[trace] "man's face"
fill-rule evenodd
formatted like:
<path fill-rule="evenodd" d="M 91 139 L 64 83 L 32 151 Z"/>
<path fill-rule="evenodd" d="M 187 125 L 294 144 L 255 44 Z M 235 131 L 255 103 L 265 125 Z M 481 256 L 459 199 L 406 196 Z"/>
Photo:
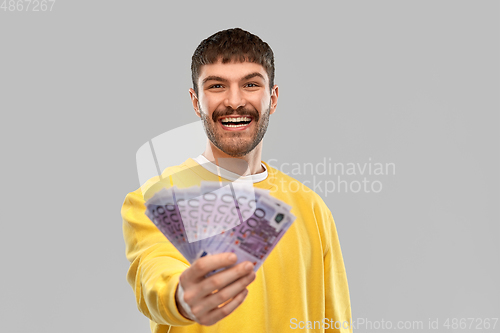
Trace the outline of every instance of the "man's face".
<path fill-rule="evenodd" d="M 270 93 L 268 76 L 263 66 L 250 62 L 232 62 L 224 64 L 220 61 L 216 63 L 202 66 L 198 82 L 198 96 L 190 89 L 191 98 L 197 115 L 202 119 L 207 136 L 213 145 L 228 155 L 234 157 L 244 156 L 254 149 L 261 141 L 267 129 L 270 114 L 275 112 L 278 95 L 278 87 L 274 86 Z"/>

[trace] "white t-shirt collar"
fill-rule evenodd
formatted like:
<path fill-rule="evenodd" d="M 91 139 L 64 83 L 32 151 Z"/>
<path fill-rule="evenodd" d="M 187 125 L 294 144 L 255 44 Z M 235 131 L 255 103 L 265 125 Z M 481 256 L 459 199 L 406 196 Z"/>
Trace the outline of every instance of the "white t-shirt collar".
<path fill-rule="evenodd" d="M 223 178 L 227 179 L 231 181 L 249 181 L 255 183 L 265 180 L 268 176 L 268 172 L 266 167 L 262 162 L 261 164 L 264 169 L 264 171 L 258 174 L 242 176 L 220 167 L 210 161 L 203 155 L 199 155 L 199 156 L 192 159 L 194 160 L 208 171 Z"/>

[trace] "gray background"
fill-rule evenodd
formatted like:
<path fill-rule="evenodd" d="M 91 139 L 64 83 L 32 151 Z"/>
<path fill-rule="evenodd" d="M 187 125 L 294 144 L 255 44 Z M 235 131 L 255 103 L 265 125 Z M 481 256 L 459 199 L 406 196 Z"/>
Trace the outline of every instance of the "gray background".
<path fill-rule="evenodd" d="M 324 198 L 336 220 L 349 282 L 353 317 L 376 321 L 424 321 L 426 332 L 429 318 L 442 324 L 447 318 L 485 318 L 500 317 L 499 277 L 499 1 L 383 1 L 274 3 L 269 1 L 168 3 L 164 1 L 93 1 L 57 1 L 51 12 L 0 12 L 0 106 L 2 113 L 2 224 L 0 292 L 0 332 L 149 332 L 148 320 L 137 311 L 132 290 L 124 278 L 129 265 L 124 254 L 120 210 L 125 195 L 139 186 L 134 155 L 142 144 L 167 131 L 197 120 L 189 100 L 191 54 L 201 40 L 220 30 L 237 26 L 257 34 L 274 48 L 276 64 L 276 81 L 280 90 L 278 107 L 265 138 L 263 160 L 276 159 L 274 164 L 320 162 L 325 158 L 338 163 L 396 163 L 396 174 L 367 177 L 384 183 L 381 193 L 330 193 Z M 295 175 L 298 180 L 312 180 L 312 174 Z M 346 179 L 362 181 L 359 174 Z M 361 326 L 357 332 L 374 331 Z M 330 176 L 316 176 L 325 181 Z"/>

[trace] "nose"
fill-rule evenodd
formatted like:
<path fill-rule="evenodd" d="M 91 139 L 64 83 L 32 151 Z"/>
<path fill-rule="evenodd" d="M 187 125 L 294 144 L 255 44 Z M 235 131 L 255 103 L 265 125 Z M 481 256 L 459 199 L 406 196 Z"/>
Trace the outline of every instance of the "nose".
<path fill-rule="evenodd" d="M 224 104 L 226 107 L 230 107 L 235 110 L 246 105 L 246 102 L 239 88 L 234 87 L 230 89 L 229 89 L 227 93 L 228 94 L 226 99 L 224 100 Z"/>

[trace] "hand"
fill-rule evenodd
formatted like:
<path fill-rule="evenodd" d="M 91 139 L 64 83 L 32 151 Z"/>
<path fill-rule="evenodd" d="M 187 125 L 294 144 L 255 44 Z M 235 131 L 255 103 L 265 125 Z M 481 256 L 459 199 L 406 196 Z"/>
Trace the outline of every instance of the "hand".
<path fill-rule="evenodd" d="M 255 272 L 253 272 L 253 264 L 248 261 L 246 261 L 206 278 L 205 275 L 210 272 L 217 269 L 233 265 L 237 260 L 236 254 L 230 253 L 222 253 L 214 255 L 208 255 L 197 260 L 180 275 L 179 281 L 184 291 L 184 302 L 190 306 L 192 314 L 195 316 L 195 321 L 202 325 L 210 326 L 232 313 L 244 300 L 248 293 L 247 287 L 255 278 Z M 179 310 L 184 317 L 190 317 L 178 303 Z M 178 293 L 176 289 L 176 299 L 179 303 Z"/>

